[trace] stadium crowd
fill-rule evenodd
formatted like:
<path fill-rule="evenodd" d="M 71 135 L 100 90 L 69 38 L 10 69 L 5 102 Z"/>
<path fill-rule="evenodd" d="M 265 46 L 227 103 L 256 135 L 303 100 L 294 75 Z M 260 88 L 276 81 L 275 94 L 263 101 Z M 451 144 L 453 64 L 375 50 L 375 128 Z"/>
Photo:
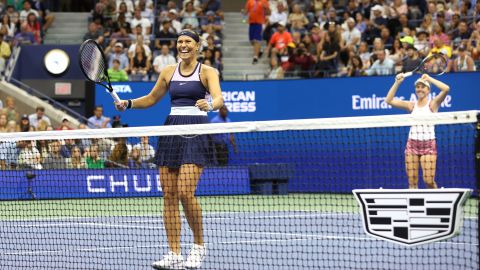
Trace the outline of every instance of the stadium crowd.
<path fill-rule="evenodd" d="M 390 75 L 400 72 L 410 71 L 420 63 L 422 58 L 432 53 L 443 53 L 450 61 L 446 72 L 475 71 L 480 62 L 480 2 L 431 0 L 394 0 L 390 1 L 376 0 L 348 0 L 344 1 L 316 0 L 297 1 L 293 0 L 269 1 L 269 7 L 266 13 L 263 37 L 267 44 L 263 55 L 269 56 L 270 68 L 269 78 L 279 78 L 286 76 L 315 77 L 385 75 Z"/>

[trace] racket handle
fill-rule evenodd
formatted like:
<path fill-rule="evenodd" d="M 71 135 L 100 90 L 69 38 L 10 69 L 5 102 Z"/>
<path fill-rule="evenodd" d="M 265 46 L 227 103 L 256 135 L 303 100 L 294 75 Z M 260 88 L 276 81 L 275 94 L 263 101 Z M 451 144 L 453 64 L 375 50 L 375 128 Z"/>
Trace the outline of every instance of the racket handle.
<path fill-rule="evenodd" d="M 108 92 L 110 93 L 110 94 L 116 103 L 120 103 L 121 100 L 120 99 L 116 92 L 112 90 Z"/>
<path fill-rule="evenodd" d="M 408 77 L 413 75 L 413 73 L 411 72 L 406 72 L 402 75 L 404 75 L 404 77 Z"/>

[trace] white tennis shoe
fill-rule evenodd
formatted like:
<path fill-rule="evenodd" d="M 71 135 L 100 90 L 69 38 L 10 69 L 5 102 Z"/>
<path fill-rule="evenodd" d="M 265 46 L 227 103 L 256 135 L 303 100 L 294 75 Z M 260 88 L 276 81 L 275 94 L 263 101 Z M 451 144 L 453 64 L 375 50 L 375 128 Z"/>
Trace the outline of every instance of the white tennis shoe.
<path fill-rule="evenodd" d="M 188 269 L 196 269 L 200 267 L 206 255 L 206 249 L 205 245 L 201 245 L 193 244 L 193 245 L 188 256 L 185 266 Z"/>
<path fill-rule="evenodd" d="M 163 257 L 162 261 L 157 261 L 152 264 L 153 269 L 185 269 L 185 267 L 182 255 L 176 253 L 172 251 L 169 251 L 169 253 Z"/>

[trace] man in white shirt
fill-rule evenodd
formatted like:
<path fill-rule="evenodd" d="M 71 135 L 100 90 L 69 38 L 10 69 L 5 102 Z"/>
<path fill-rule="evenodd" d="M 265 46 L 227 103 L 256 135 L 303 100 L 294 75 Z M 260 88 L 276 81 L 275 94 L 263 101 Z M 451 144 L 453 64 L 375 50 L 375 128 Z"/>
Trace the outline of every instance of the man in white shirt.
<path fill-rule="evenodd" d="M 361 37 L 361 33 L 355 26 L 355 20 L 351 17 L 349 17 L 346 21 L 346 29 L 343 30 L 342 37 L 344 43 L 342 47 L 346 48 L 350 51 L 355 51 L 356 47 L 360 45 Z"/>
<path fill-rule="evenodd" d="M 136 7 L 135 10 L 134 14 L 134 18 L 131 21 L 131 28 L 132 32 L 134 32 L 137 25 L 141 25 L 142 29 L 142 34 L 145 35 L 149 35 L 152 33 L 152 29 L 150 20 L 146 18 L 142 17 L 141 13 L 142 13 L 141 9 L 138 7 Z"/>
<path fill-rule="evenodd" d="M 138 143 L 133 146 L 134 149 L 139 149 L 140 151 L 141 161 L 146 162 L 152 162 L 153 159 L 155 155 L 155 151 L 152 145 L 149 144 L 149 137 L 147 136 L 144 136 L 140 137 L 140 142 Z"/>
<path fill-rule="evenodd" d="M 177 62 L 175 58 L 170 53 L 169 48 L 167 45 L 163 45 L 161 49 L 161 54 L 155 57 L 153 63 L 155 74 L 154 73 L 155 78 L 157 78 L 161 72 L 167 65 L 176 64 Z"/>
<path fill-rule="evenodd" d="M 36 127 L 34 128 L 38 128 L 38 125 L 40 121 L 43 121 L 47 123 L 49 127 L 50 125 L 51 127 L 51 122 L 49 118 L 45 115 L 45 108 L 41 106 L 38 106 L 36 109 L 36 113 L 30 114 L 28 118 L 29 118 L 30 125 Z"/>
<path fill-rule="evenodd" d="M 33 9 L 32 8 L 31 3 L 28 1 L 24 1 L 23 6 L 23 10 L 20 11 L 20 15 L 19 17 L 20 23 L 25 22 L 28 16 L 28 14 L 33 13 L 34 13 L 37 18 L 38 19 L 39 19 L 39 15 L 37 11 Z"/>
<path fill-rule="evenodd" d="M 389 58 L 386 58 L 385 50 L 381 49 L 379 49 L 375 52 L 377 56 L 377 59 L 368 70 L 366 70 L 367 75 L 371 76 L 374 75 L 393 75 L 394 73 L 394 68 L 395 64 L 394 61 Z"/>
<path fill-rule="evenodd" d="M 276 23 L 283 22 L 284 22 L 286 26 L 288 18 L 288 13 L 284 6 L 283 2 L 278 2 L 277 6 L 276 11 L 274 11 L 272 10 L 271 14 L 268 19 L 270 25 L 275 25 Z"/>
<path fill-rule="evenodd" d="M 177 16 L 178 14 L 176 10 L 174 9 L 170 9 L 168 15 L 169 20 L 171 21 L 172 27 L 175 31 L 175 34 L 177 34 L 181 32 L 182 28 L 182 23 L 178 20 Z"/>

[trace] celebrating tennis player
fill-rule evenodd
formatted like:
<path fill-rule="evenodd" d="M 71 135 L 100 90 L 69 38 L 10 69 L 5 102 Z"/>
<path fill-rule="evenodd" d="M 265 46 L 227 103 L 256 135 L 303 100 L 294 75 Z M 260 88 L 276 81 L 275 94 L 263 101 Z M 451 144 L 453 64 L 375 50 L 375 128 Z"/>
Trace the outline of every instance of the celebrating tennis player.
<path fill-rule="evenodd" d="M 434 125 L 417 125 L 411 127 L 405 151 L 405 158 L 406 168 L 410 189 L 418 189 L 418 177 L 419 163 L 423 172 L 423 180 L 428 188 L 437 188 L 435 177 L 437 154 Z M 395 99 L 394 98 L 398 88 L 405 78 L 403 72 L 396 76 L 394 84 L 391 87 L 386 98 L 386 102 L 390 105 L 396 108 L 403 109 L 415 115 L 426 115 L 438 112 L 440 105 L 448 94 L 450 87 L 444 83 L 431 77 L 427 74 L 423 74 L 419 79 L 415 81 L 415 92 L 417 97 L 417 101 L 413 102 Z M 431 83 L 442 91 L 432 100 L 428 99 L 431 91 Z"/>
<path fill-rule="evenodd" d="M 200 267 L 206 254 L 206 249 L 203 238 L 203 228 L 201 207 L 194 194 L 204 166 L 215 162 L 214 149 L 213 143 L 208 135 L 186 136 L 160 136 L 156 158 L 157 163 L 160 168 L 160 179 L 164 196 L 164 206 L 163 217 L 170 250 L 163 259 L 152 264 L 154 269 L 180 269 L 187 268 L 194 269 Z M 177 45 L 178 54 L 181 60 L 178 64 L 167 66 L 161 73 L 155 85 L 149 94 L 133 100 L 123 100 L 116 104 L 117 110 L 124 110 L 124 108 L 148 108 L 155 104 L 169 91 L 171 98 L 171 111 L 165 122 L 165 125 L 201 124 L 208 123 L 207 112 L 218 109 L 223 106 L 223 99 L 217 73 L 213 68 L 200 64 L 197 60 L 197 54 L 200 49 L 200 39 L 198 34 L 190 30 L 183 30 L 178 34 Z M 179 207 L 179 202 L 181 202 L 189 225 L 193 232 L 194 242 L 185 264 L 181 254 L 180 245 L 181 222 Z"/>

